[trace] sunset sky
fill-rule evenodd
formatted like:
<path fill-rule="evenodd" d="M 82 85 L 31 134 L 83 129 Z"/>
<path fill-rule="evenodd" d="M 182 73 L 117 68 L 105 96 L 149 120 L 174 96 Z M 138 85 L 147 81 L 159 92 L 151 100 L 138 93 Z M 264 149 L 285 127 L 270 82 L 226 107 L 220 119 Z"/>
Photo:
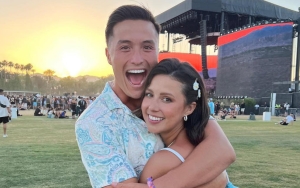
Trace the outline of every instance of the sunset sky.
<path fill-rule="evenodd" d="M 56 0 L 1 0 L 0 5 L 1 9 L 0 14 L 0 61 L 6 60 L 14 63 L 25 64 L 31 63 L 36 71 L 41 73 L 47 69 L 55 70 L 55 74 L 62 77 L 67 76 L 87 75 L 100 76 L 105 76 L 112 73 L 110 65 L 106 62 L 105 51 L 106 47 L 104 33 L 105 27 L 109 14 L 117 7 L 124 4 L 134 4 L 143 5 L 150 9 L 154 15 L 157 15 L 183 1 L 184 0 L 66 0 L 62 1 Z M 300 0 L 268 0 L 271 2 L 297 11 L 300 4 Z"/>

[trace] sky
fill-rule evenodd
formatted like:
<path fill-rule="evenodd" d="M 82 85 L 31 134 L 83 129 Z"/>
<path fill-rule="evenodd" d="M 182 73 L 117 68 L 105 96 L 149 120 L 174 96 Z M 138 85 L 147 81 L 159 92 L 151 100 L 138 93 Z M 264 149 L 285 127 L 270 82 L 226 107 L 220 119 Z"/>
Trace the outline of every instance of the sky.
<path fill-rule="evenodd" d="M 148 8 L 155 16 L 176 5 L 184 0 L 66 0 L 62 1 L 56 0 L 0 0 L 0 5 L 1 9 L 0 14 L 0 61 L 6 60 L 14 63 L 25 64 L 31 63 L 37 72 L 42 73 L 48 69 L 54 70 L 56 75 L 62 77 L 83 75 L 104 76 L 112 74 L 112 67 L 106 62 L 105 51 L 106 44 L 104 33 L 105 27 L 109 14 L 120 5 L 129 4 L 133 4 L 142 5 Z M 270 2 L 296 11 L 300 5 L 300 0 L 267 0 Z"/>

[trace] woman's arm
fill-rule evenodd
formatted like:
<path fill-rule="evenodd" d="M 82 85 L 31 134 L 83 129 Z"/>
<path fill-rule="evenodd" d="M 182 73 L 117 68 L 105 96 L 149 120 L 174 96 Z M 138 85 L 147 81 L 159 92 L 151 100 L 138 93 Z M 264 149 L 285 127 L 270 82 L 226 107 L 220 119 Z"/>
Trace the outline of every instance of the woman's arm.
<path fill-rule="evenodd" d="M 205 129 L 205 137 L 203 141 L 199 144 L 189 156 L 183 164 L 172 170 L 165 175 L 153 181 L 156 187 L 157 188 L 173 188 L 194 187 L 198 186 L 203 185 L 211 181 L 223 172 L 229 165 L 235 161 L 235 154 L 234 150 L 221 128 L 215 120 L 209 120 L 207 125 Z M 189 174 L 188 176 L 185 174 Z"/>

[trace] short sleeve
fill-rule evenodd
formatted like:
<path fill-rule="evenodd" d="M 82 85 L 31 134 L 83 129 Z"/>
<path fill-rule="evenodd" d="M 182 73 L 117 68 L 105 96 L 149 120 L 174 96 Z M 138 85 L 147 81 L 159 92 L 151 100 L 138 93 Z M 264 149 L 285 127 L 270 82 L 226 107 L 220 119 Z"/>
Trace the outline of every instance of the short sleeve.
<path fill-rule="evenodd" d="M 5 105 L 8 107 L 12 106 L 11 105 L 8 99 L 8 98 L 5 97 Z"/>
<path fill-rule="evenodd" d="M 89 117 L 85 117 L 81 118 L 76 122 L 75 129 L 76 136 L 83 163 L 88 173 L 91 183 L 93 187 L 103 187 L 109 185 L 113 182 L 120 182 L 137 176 L 135 171 L 128 159 L 128 158 L 123 148 L 122 142 L 122 138 L 116 129 L 115 131 L 108 115 L 104 115 L 96 118 Z"/>

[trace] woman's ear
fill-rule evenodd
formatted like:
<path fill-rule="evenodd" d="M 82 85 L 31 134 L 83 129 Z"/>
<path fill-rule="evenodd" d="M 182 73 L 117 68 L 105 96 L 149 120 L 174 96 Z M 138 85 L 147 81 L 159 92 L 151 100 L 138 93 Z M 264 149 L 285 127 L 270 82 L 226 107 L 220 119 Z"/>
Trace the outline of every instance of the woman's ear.
<path fill-rule="evenodd" d="M 193 102 L 187 106 L 185 115 L 188 115 L 192 114 L 195 109 L 197 105 L 197 103 L 195 102 Z"/>

